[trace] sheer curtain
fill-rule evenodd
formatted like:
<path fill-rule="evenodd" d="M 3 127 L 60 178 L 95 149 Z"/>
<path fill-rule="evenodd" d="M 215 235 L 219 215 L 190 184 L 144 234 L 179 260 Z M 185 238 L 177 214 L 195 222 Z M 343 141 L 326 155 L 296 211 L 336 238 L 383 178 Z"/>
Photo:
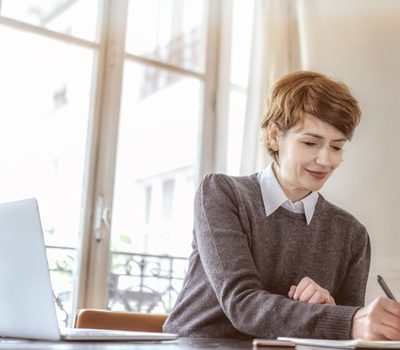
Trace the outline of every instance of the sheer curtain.
<path fill-rule="evenodd" d="M 260 140 L 260 122 L 265 111 L 268 90 L 275 80 L 284 74 L 301 69 L 301 61 L 298 29 L 297 2 L 292 0 L 256 0 L 254 11 L 254 21 L 252 45 L 246 112 L 243 134 L 242 156 L 240 170 L 240 174 L 248 174 L 261 169 L 267 165 L 270 160 L 263 147 Z"/>

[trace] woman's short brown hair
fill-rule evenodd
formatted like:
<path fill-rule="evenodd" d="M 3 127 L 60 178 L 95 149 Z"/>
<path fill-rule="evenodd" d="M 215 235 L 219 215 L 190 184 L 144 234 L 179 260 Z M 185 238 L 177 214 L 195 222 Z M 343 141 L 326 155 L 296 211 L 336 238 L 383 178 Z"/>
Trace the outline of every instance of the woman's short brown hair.
<path fill-rule="evenodd" d="M 274 160 L 277 160 L 277 152 L 272 149 L 269 141 L 268 128 L 271 123 L 275 123 L 284 134 L 292 127 L 303 124 L 305 116 L 313 116 L 333 126 L 344 134 L 349 141 L 360 120 L 361 112 L 357 101 L 352 95 L 347 86 L 341 82 L 335 81 L 322 74 L 309 71 L 300 71 L 285 75 L 278 80 L 272 87 L 268 100 L 267 111 L 261 123 L 263 143 L 267 150 Z"/>

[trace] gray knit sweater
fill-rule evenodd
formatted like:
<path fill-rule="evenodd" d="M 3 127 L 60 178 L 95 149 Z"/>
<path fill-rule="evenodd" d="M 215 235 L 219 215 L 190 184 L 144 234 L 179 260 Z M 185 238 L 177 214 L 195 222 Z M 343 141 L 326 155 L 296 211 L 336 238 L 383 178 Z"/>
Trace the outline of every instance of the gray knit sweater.
<path fill-rule="evenodd" d="M 275 338 L 279 336 L 343 339 L 350 338 L 352 317 L 358 307 L 363 305 L 370 260 L 370 242 L 365 227 L 350 214 L 328 202 L 320 194 L 311 223 L 307 225 L 304 214 L 293 213 L 281 207 L 267 217 L 265 212 L 257 174 L 243 177 L 234 177 L 218 174 L 213 174 L 205 177 L 196 195 L 193 249 L 189 262 L 189 268 L 175 306 L 164 325 L 164 331 L 177 333 L 181 336 L 192 337 L 230 337 L 239 338 L 254 337 Z M 306 275 L 328 290 L 335 299 L 338 306 L 314 304 L 291 300 L 287 296 L 290 286 L 295 285 Z"/>

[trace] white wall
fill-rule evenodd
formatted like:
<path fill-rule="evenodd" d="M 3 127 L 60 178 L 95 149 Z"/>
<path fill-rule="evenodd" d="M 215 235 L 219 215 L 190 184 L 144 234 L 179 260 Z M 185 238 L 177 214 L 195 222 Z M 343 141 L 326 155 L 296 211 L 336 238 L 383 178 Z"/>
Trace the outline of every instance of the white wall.
<path fill-rule="evenodd" d="M 322 192 L 327 199 L 352 212 L 368 229 L 372 244 L 372 262 L 367 294 L 367 302 L 379 295 L 383 295 L 375 280 L 377 272 L 383 274 L 396 295 L 400 298 L 400 119 L 399 111 L 400 95 L 400 0 L 298 0 L 299 30 L 302 50 L 301 55 L 304 69 L 320 71 L 345 82 L 350 87 L 360 103 L 363 114 L 362 121 L 345 153 L 345 160 L 342 166 L 332 178 Z"/>

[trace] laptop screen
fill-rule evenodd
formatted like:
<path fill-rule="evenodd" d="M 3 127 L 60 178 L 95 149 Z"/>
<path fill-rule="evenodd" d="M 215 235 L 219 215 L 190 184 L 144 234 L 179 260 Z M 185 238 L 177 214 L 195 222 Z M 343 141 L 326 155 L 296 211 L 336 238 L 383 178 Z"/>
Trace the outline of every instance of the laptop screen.
<path fill-rule="evenodd" d="M 0 335 L 10 337 L 57 340 L 60 336 L 56 315 L 45 247 L 37 202 L 34 198 L 24 200 L 0 204 L 0 279 L 2 286 L 0 290 Z"/>

